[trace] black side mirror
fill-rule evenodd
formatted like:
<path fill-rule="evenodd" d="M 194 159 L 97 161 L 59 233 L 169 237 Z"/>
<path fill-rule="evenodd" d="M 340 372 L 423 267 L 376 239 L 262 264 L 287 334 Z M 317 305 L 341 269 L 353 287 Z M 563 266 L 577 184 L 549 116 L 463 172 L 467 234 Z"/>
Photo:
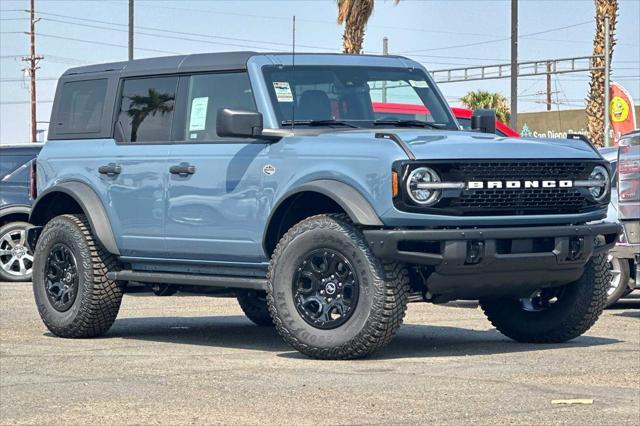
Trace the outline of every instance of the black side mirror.
<path fill-rule="evenodd" d="M 478 109 L 473 112 L 471 120 L 471 129 L 479 131 L 485 133 L 489 133 L 496 134 L 496 114 L 494 110 L 486 109 Z"/>
<path fill-rule="evenodd" d="M 225 137 L 259 138 L 262 134 L 263 128 L 263 117 L 261 113 L 252 111 L 223 108 L 218 110 L 217 114 L 216 129 L 218 136 Z"/>

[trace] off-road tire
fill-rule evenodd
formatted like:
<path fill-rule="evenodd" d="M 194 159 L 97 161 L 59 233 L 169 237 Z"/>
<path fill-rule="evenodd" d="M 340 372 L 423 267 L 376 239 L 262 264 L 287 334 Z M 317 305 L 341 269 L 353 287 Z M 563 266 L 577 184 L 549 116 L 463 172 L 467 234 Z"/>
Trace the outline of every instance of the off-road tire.
<path fill-rule="evenodd" d="M 105 251 L 94 237 L 85 216 L 78 214 L 65 214 L 54 218 L 46 225 L 38 241 L 35 253 L 33 289 L 38 311 L 47 328 L 57 336 L 69 338 L 84 338 L 100 336 L 110 329 L 117 316 L 123 295 L 122 290 L 115 281 L 109 280 L 106 275 L 108 271 L 117 269 L 117 262 L 115 257 Z M 73 305 L 66 312 L 60 312 L 53 307 L 47 296 L 46 290 L 45 269 L 49 253 L 53 246 L 59 243 L 66 245 L 76 257 L 78 277 L 78 291 Z"/>
<path fill-rule="evenodd" d="M 346 215 L 318 215 L 306 219 L 293 226 L 280 240 L 272 256 L 267 277 L 267 299 L 269 309 L 277 330 L 287 343 L 302 353 L 316 359 L 349 359 L 362 358 L 383 347 L 390 342 L 402 323 L 406 310 L 409 282 L 406 268 L 400 263 L 384 263 L 372 254 L 361 231 L 351 223 Z M 293 275 L 304 253 L 319 248 L 336 249 L 352 263 L 359 281 L 359 298 L 352 314 L 344 324 L 332 329 L 319 329 L 308 324 L 297 311 L 293 299 Z"/>
<path fill-rule="evenodd" d="M 266 292 L 250 291 L 239 291 L 236 296 L 239 304 L 242 310 L 249 320 L 259 326 L 271 327 L 275 326 L 269 312 L 266 299 Z"/>
<path fill-rule="evenodd" d="M 524 310 L 519 300 L 514 298 L 486 299 L 480 301 L 480 305 L 489 320 L 497 330 L 506 336 L 516 341 L 528 343 L 562 343 L 578 337 L 587 331 L 597 320 L 604 308 L 606 301 L 606 292 L 609 282 L 609 275 L 606 254 L 593 257 L 586 265 L 583 275 L 576 281 L 566 285 L 563 292 L 558 301 L 545 310 L 532 312 Z"/>

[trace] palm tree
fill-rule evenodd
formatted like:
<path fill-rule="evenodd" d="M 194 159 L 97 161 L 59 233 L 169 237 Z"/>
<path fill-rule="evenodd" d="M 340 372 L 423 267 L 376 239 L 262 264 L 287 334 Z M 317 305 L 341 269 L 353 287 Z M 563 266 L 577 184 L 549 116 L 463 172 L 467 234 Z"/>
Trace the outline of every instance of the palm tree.
<path fill-rule="evenodd" d="M 343 53 L 361 54 L 365 30 L 366 25 L 373 12 L 374 6 L 374 0 L 336 0 L 338 11 L 337 21 L 339 25 L 345 24 L 343 36 Z M 396 5 L 400 0 L 395 0 Z"/>
<path fill-rule="evenodd" d="M 604 142 L 604 128 L 605 124 L 604 109 L 605 86 L 604 77 L 604 69 L 605 31 L 604 27 L 605 17 L 609 16 L 610 30 L 609 32 L 610 38 L 609 62 L 611 60 L 615 43 L 614 35 L 616 24 L 618 8 L 618 0 L 595 0 L 595 23 L 596 25 L 593 46 L 593 56 L 596 57 L 593 62 L 594 68 L 602 68 L 598 70 L 591 71 L 591 75 L 590 90 L 586 108 L 587 122 L 587 129 L 589 137 L 593 144 L 597 146 L 603 146 Z"/>
<path fill-rule="evenodd" d="M 496 111 L 496 116 L 498 120 L 506 124 L 508 123 L 510 116 L 510 108 L 506 98 L 502 95 L 498 93 L 492 93 L 487 91 L 480 90 L 476 91 L 472 91 L 460 98 L 461 102 L 468 108 L 473 110 L 480 109 L 492 109 Z"/>
<path fill-rule="evenodd" d="M 153 89 L 149 89 L 147 95 L 135 95 L 128 97 L 130 102 L 129 109 L 125 112 L 132 118 L 131 129 L 131 142 L 137 141 L 137 134 L 139 127 L 142 123 L 149 115 L 154 116 L 158 113 L 162 115 L 172 111 L 174 107 L 174 96 L 167 93 L 160 93 Z"/>

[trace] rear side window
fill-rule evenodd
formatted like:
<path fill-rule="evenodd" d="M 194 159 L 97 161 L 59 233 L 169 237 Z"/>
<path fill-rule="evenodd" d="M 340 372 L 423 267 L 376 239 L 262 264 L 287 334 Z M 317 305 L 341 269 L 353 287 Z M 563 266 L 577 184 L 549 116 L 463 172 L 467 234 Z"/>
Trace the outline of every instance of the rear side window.
<path fill-rule="evenodd" d="M 133 143 L 140 142 L 167 142 L 171 140 L 171 131 L 174 114 L 178 77 L 155 77 L 153 78 L 128 79 L 124 81 L 120 102 L 120 109 L 115 131 L 116 138 L 121 141 Z"/>
<path fill-rule="evenodd" d="M 217 135 L 216 128 L 217 114 L 219 109 L 226 108 L 256 111 L 254 99 L 247 73 L 237 72 L 235 73 L 200 74 L 189 77 L 186 113 L 186 119 L 183 140 L 190 141 L 214 141 L 222 139 Z"/>
<path fill-rule="evenodd" d="M 108 79 L 95 79 L 91 80 L 76 81 L 64 83 L 62 90 L 62 95 L 58 109 L 57 118 L 58 133 L 68 134 L 75 133 L 96 133 L 100 132 Z"/>

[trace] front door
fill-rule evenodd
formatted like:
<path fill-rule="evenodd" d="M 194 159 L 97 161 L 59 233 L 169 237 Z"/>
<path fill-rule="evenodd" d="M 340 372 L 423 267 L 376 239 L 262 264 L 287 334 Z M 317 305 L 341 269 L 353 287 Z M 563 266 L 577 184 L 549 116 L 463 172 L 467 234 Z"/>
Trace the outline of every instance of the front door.
<path fill-rule="evenodd" d="M 169 180 L 165 229 L 168 257 L 183 259 L 231 262 L 259 262 L 264 260 L 260 240 L 265 220 L 263 185 L 263 172 L 269 147 L 264 141 L 219 138 L 216 132 L 216 114 L 220 108 L 256 110 L 247 72 L 228 72 L 181 76 L 180 90 L 185 106 L 181 119 L 177 120 L 174 135 L 176 141 L 171 145 L 169 159 Z"/>

